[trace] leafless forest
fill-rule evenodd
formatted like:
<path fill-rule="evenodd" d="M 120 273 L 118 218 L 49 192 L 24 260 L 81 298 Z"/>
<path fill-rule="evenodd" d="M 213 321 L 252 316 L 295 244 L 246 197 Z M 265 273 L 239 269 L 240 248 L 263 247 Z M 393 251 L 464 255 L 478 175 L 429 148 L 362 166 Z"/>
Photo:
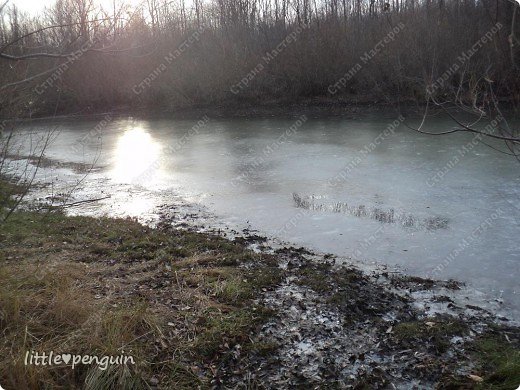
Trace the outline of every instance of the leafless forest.
<path fill-rule="evenodd" d="M 432 101 L 467 107 L 475 112 L 498 103 L 515 107 L 520 101 L 519 22 L 515 23 L 518 6 L 511 0 L 462 1 L 456 0 L 393 0 L 389 2 L 370 0 L 235 0 L 185 1 L 149 0 L 133 7 L 117 0 L 110 9 L 104 9 L 92 0 L 59 0 L 38 17 L 21 14 L 13 4 L 1 4 L 0 35 L 0 115 L 22 117 L 67 112 L 98 111 L 117 107 L 167 110 L 185 107 L 299 101 L 406 104 Z"/>

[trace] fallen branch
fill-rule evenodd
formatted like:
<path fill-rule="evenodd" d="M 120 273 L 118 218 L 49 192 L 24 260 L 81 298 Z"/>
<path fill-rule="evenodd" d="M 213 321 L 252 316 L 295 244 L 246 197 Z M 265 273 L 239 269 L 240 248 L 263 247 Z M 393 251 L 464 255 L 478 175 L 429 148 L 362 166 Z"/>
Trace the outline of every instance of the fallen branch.
<path fill-rule="evenodd" d="M 60 208 L 73 207 L 78 205 L 87 203 L 91 203 L 106 199 L 111 198 L 111 196 L 100 197 L 102 198 L 89 199 L 83 200 L 69 203 L 58 206 L 46 206 L 39 209 L 55 207 Z"/>

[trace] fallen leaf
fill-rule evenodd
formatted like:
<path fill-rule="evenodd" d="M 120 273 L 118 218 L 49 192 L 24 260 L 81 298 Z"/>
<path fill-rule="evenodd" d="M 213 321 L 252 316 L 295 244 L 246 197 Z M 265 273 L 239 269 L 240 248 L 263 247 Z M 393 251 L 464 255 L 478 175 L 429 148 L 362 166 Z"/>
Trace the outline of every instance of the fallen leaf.
<path fill-rule="evenodd" d="M 471 374 L 469 374 L 468 377 L 472 380 L 476 382 L 483 382 L 483 378 L 479 376 Z"/>

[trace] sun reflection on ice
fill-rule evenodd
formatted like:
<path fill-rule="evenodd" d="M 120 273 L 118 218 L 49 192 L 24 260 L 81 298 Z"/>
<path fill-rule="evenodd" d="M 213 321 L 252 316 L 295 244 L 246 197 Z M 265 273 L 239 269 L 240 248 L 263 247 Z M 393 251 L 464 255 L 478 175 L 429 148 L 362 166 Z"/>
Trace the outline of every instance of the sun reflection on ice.
<path fill-rule="evenodd" d="M 132 127 L 125 131 L 118 140 L 114 150 L 113 161 L 113 167 L 111 171 L 111 175 L 115 180 L 128 183 L 133 182 L 152 170 L 159 160 L 159 156 L 161 147 L 152 137 L 149 132 L 141 127 Z"/>

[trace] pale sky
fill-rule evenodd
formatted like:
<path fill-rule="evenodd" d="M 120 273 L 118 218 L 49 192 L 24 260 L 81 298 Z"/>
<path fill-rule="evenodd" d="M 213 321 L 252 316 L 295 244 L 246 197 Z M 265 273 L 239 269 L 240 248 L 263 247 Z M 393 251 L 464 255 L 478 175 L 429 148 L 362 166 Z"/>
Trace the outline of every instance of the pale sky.
<path fill-rule="evenodd" d="M 42 11 L 46 6 L 50 6 L 56 1 L 52 0 L 9 0 L 8 4 L 14 4 L 21 10 L 30 14 L 35 15 Z M 113 5 L 113 0 L 94 0 L 94 2 L 101 5 L 106 9 L 112 9 Z M 124 0 L 124 4 L 129 4 L 133 6 L 140 4 L 144 1 L 142 0 Z M 121 3 L 121 0 L 116 0 L 117 4 Z M 3 0 L 0 0 L 0 3 L 3 3 Z"/>

